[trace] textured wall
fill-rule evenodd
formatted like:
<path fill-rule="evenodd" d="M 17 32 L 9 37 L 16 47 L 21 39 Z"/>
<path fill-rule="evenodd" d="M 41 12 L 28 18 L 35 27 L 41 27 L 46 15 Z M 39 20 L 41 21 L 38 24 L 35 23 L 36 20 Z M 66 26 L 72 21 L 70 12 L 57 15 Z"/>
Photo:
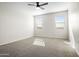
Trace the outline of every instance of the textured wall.
<path fill-rule="evenodd" d="M 27 38 L 33 36 L 33 17 L 29 11 L 25 6 L 23 3 L 0 3 L 0 45 L 8 43 L 22 39 Z"/>

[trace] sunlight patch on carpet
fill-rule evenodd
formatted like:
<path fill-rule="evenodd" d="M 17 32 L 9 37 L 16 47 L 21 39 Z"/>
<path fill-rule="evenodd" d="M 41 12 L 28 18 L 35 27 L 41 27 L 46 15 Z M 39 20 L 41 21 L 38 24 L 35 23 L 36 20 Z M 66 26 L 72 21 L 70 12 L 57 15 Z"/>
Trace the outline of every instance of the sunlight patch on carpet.
<path fill-rule="evenodd" d="M 35 39 L 33 43 L 33 45 L 41 46 L 45 47 L 45 42 L 41 39 Z"/>
<path fill-rule="evenodd" d="M 64 41 L 64 43 L 70 45 L 70 42 Z"/>

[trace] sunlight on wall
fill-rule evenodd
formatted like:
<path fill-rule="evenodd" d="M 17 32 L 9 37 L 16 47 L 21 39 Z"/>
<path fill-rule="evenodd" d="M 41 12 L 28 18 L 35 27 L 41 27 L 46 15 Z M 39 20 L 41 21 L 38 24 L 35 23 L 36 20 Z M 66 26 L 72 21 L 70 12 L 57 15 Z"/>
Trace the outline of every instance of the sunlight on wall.
<path fill-rule="evenodd" d="M 75 43 L 73 33 L 71 29 L 70 30 L 70 34 L 71 38 L 70 36 L 71 41 L 70 44 L 72 47 L 73 48 L 75 49 Z"/>
<path fill-rule="evenodd" d="M 70 43 L 72 44 L 69 44 L 73 47 L 71 48 L 75 48 L 75 42 L 73 33 L 72 28 L 76 29 L 74 28 L 76 27 L 75 24 L 76 20 L 73 19 L 76 19 L 76 14 L 72 13 L 74 14 L 70 14 L 71 12 L 68 14 L 70 15 L 69 18 L 70 19 L 72 20 L 69 20 L 69 25 L 70 37 L 70 41 L 71 39 Z"/>

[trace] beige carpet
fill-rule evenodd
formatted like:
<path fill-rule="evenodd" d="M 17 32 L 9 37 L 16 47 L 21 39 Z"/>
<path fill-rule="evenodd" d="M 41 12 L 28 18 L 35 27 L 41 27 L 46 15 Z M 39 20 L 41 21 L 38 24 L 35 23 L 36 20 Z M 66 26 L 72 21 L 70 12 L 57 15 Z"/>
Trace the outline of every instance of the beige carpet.
<path fill-rule="evenodd" d="M 33 38 L 26 39 L 11 43 L 6 45 L 0 46 L 0 56 L 3 57 L 1 56 L 6 57 L 77 57 L 78 56 L 73 48 L 68 45 L 69 44 L 64 43 L 65 40 L 63 39 L 53 39 L 45 38 L 35 37 L 31 37 Z"/>

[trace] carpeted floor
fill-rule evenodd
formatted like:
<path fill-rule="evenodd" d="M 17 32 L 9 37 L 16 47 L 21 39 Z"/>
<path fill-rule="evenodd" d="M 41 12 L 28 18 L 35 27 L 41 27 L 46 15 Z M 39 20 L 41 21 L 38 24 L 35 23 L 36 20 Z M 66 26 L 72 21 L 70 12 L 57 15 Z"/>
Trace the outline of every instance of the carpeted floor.
<path fill-rule="evenodd" d="M 33 37 L 31 38 L 22 40 L 8 44 L 1 46 L 0 47 L 0 56 L 3 57 L 78 57 L 78 56 L 74 49 L 67 44 L 63 42 L 65 42 L 65 40 L 61 39 L 55 39 L 43 38 L 37 37 Z"/>

